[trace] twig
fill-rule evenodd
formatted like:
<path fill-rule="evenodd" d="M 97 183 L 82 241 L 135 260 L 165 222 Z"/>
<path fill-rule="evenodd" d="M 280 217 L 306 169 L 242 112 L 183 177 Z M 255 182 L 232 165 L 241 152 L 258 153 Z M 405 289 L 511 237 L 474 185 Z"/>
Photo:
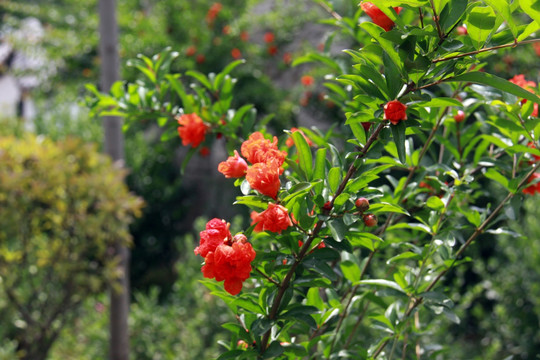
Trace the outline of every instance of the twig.
<path fill-rule="evenodd" d="M 540 42 L 540 39 L 529 39 L 531 40 L 526 40 L 518 42 L 514 42 L 506 44 L 494 46 L 493 47 L 485 48 L 473 51 L 452 56 L 443 58 L 436 59 L 432 60 L 432 63 L 436 63 L 455 59 L 468 56 L 499 49 L 510 47 L 515 47 L 519 45 L 527 44 L 531 43 Z"/>

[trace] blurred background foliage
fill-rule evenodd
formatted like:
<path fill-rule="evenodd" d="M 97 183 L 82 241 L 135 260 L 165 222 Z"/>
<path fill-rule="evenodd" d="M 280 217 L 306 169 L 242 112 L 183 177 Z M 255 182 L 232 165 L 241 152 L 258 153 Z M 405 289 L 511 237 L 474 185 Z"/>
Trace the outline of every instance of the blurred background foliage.
<path fill-rule="evenodd" d="M 236 70 L 235 106 L 254 104 L 261 118 L 269 114 L 276 114 L 272 121 L 273 131 L 298 125 L 328 127 L 344 117 L 323 96 L 327 93 L 321 85 L 328 68 L 302 64 L 292 68 L 292 61 L 308 52 L 332 54 L 346 67 L 347 59 L 335 50 L 346 48 L 350 41 L 346 34 L 333 32 L 331 27 L 317 23 L 329 15 L 310 1 L 223 0 L 215 17 L 209 16 L 214 1 L 168 0 L 118 0 L 122 79 L 136 81 L 137 72 L 125 62 L 140 53 L 150 56 L 169 46 L 183 55 L 173 65 L 173 71 L 197 70 L 205 73 L 218 71 L 240 54 L 248 62 Z M 200 285 L 200 262 L 192 253 L 200 226 L 193 231 L 191 224 L 198 216 L 231 218 L 237 212 L 233 209 L 202 201 L 222 191 L 221 183 L 208 175 L 226 156 L 223 145 L 212 147 L 210 157 L 199 156 L 190 167 L 191 179 L 180 177 L 179 169 L 183 153 L 179 139 L 161 143 L 153 125 L 142 122 L 125 134 L 129 188 L 145 200 L 144 215 L 131 226 L 133 241 L 131 274 L 134 291 L 131 319 L 133 358 L 140 359 L 216 358 L 218 342 L 224 334 L 219 325 L 230 320 L 224 304 Z M 537 198 L 527 198 L 522 211 L 514 214 L 513 233 L 485 233 L 470 250 L 469 256 L 479 260 L 459 267 L 446 281 L 447 286 L 461 289 L 453 295 L 460 324 L 439 320 L 428 329 L 434 347 L 449 348 L 440 359 L 531 359 L 540 352 L 540 249 Z M 48 70 L 53 63 L 55 71 L 47 71 L 46 80 L 30 91 L 37 110 L 32 124 L 35 132 L 57 141 L 73 135 L 98 144 L 102 142 L 102 125 L 88 116 L 88 111 L 81 105 L 85 83 L 98 83 L 99 74 L 97 1 L 61 0 L 5 0 L 0 2 L 0 36 L 20 52 L 28 46 L 11 35 L 26 18 L 38 18 L 46 33 L 38 45 L 46 52 Z M 105 358 L 108 336 L 106 295 L 86 298 L 76 319 L 65 326 L 51 352 L 50 359 L 88 359 Z M 484 59 L 487 68 L 507 79 L 521 73 L 537 83 L 540 79 L 537 50 L 529 45 L 503 50 Z M 15 322 L 10 317 L 0 316 L 0 359 L 13 359 L 18 345 L 4 329 L 13 329 Z M 25 127 L 20 119 L 0 119 L 0 135 L 23 135 Z M 334 8 L 341 14 L 351 16 L 357 10 L 356 1 L 334 0 Z M 299 79 L 306 74 L 314 75 L 315 85 L 303 86 Z M 0 311 L 6 307 L 5 299 L 0 297 Z"/>

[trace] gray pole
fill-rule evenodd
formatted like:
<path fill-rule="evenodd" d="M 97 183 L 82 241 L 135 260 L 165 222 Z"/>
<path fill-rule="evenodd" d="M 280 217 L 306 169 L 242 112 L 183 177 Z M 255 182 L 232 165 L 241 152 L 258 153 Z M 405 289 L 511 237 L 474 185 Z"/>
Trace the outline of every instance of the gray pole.
<path fill-rule="evenodd" d="M 129 303 L 129 250 L 123 244 L 116 244 L 114 248 L 114 255 L 119 257 L 120 261 L 119 265 L 122 276 L 118 279 L 118 283 L 110 291 L 110 360 L 129 360 L 129 334 L 128 325 Z M 99 33 L 100 37 L 99 48 L 101 63 L 101 76 L 100 80 L 102 92 L 108 92 L 112 84 L 119 79 L 118 30 L 116 15 L 116 5 L 115 0 L 99 0 Z M 122 120 L 118 117 L 108 116 L 103 118 L 103 122 L 105 139 L 104 143 L 105 151 L 112 158 L 115 163 L 122 165 L 124 158 L 124 143 L 122 129 Z"/>

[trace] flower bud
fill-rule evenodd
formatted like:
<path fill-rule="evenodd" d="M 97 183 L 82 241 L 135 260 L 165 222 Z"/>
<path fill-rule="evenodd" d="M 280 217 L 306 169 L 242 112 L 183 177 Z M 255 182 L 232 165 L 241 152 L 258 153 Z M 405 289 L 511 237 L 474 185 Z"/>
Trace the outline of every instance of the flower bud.
<path fill-rule="evenodd" d="M 462 110 L 458 110 L 457 114 L 454 117 L 455 121 L 458 123 L 459 123 L 465 120 L 465 114 Z"/>
<path fill-rule="evenodd" d="M 369 227 L 373 227 L 377 225 L 377 218 L 376 216 L 372 214 L 367 214 L 369 215 L 364 215 L 363 218 L 364 224 Z"/>
<path fill-rule="evenodd" d="M 361 212 L 364 212 L 369 209 L 369 202 L 366 198 L 362 197 L 360 197 L 355 201 L 355 205 L 357 209 Z"/>

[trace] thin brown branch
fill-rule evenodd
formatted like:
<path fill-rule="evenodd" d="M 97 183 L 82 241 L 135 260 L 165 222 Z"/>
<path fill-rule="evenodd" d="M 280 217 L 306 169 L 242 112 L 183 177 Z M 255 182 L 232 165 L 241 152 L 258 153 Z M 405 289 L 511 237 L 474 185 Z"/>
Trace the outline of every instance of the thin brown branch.
<path fill-rule="evenodd" d="M 519 45 L 528 44 L 538 42 L 540 42 L 540 38 L 538 39 L 534 39 L 526 40 L 518 42 L 514 42 L 506 44 L 494 46 L 493 47 L 485 48 L 473 51 L 452 56 L 432 60 L 432 63 L 436 63 L 460 58 L 463 57 L 474 55 L 481 53 L 509 47 L 515 47 Z"/>

